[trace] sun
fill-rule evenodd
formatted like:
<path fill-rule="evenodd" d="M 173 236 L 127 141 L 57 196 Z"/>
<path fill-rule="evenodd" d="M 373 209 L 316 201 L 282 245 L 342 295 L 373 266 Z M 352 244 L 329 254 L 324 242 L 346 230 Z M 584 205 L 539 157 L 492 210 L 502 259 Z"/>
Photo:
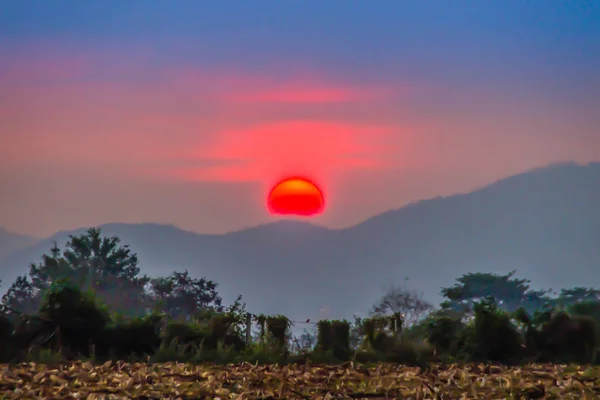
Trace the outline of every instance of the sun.
<path fill-rule="evenodd" d="M 269 212 L 275 215 L 286 215 L 311 216 L 321 214 L 324 210 L 325 204 L 322 190 L 314 183 L 307 179 L 298 177 L 292 177 L 283 180 L 276 184 L 271 190 L 269 194 L 267 203 Z"/>

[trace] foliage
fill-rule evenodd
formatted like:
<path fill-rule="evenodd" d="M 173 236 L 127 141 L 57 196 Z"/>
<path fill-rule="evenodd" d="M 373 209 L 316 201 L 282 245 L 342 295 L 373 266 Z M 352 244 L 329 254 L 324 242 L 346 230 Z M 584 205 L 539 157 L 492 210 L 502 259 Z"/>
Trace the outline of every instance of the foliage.
<path fill-rule="evenodd" d="M 64 278 L 52 283 L 45 295 L 39 313 L 45 318 L 54 323 L 60 335 L 61 346 L 66 346 L 76 354 L 89 354 L 90 343 L 100 336 L 102 331 L 110 321 L 110 317 L 106 307 L 99 302 L 91 292 L 84 292 Z"/>
<path fill-rule="evenodd" d="M 6 315 L 0 315 L 0 362 L 5 362 L 10 361 L 10 359 L 14 357 L 14 350 L 12 340 L 12 335 L 15 327 L 13 319 Z"/>
<path fill-rule="evenodd" d="M 429 318 L 426 322 L 426 337 L 429 343 L 435 348 L 437 352 L 456 355 L 458 348 L 457 348 L 461 333 L 465 327 L 460 319 L 442 315 Z"/>
<path fill-rule="evenodd" d="M 572 288 L 566 289 L 561 289 L 561 290 L 558 296 L 554 301 L 557 306 L 568 307 L 577 304 L 581 302 L 596 302 L 600 300 L 600 290 L 595 289 L 591 288 L 579 287 Z"/>
<path fill-rule="evenodd" d="M 348 360 L 351 354 L 350 341 L 350 322 L 343 320 L 336 320 L 332 321 L 326 320 L 318 321 L 318 335 L 316 349 L 318 351 L 325 354 L 329 354 L 336 359 L 341 361 Z"/>
<path fill-rule="evenodd" d="M 41 331 L 44 338 L 58 325 L 62 340 L 61 347 L 54 342 L 38 347 L 35 357 L 45 357 L 52 352 L 61 352 L 60 357 L 73 358 L 79 356 L 92 357 L 97 360 L 120 359 L 145 360 L 147 356 L 156 361 L 217 362 L 255 361 L 276 363 L 297 361 L 334 362 L 352 359 L 363 362 L 384 361 L 423 366 L 435 358 L 439 361 L 456 359 L 513 363 L 529 360 L 528 355 L 549 361 L 589 362 L 595 343 L 595 325 L 587 324 L 592 318 L 555 313 L 550 320 L 537 319 L 522 312 L 521 319 L 527 328 L 523 332 L 514 324 L 519 321 L 517 313 L 511 316 L 488 299 L 475 304 L 475 319 L 465 324 L 459 319 L 442 314 L 432 316 L 424 321 L 425 333 L 422 338 L 393 334 L 389 317 L 374 317 L 362 321 L 361 333 L 365 334 L 367 347 L 353 348 L 350 343 L 351 324 L 347 321 L 319 321 L 318 326 L 318 341 L 314 349 L 297 347 L 297 355 L 289 353 L 286 346 L 290 322 L 283 316 L 266 317 L 267 343 L 247 345 L 233 325 L 233 313 L 211 311 L 193 320 L 174 320 L 164 315 L 153 314 L 143 317 L 109 316 L 105 309 L 90 295 L 67 283 L 57 282 L 48 292 L 40 313 L 44 318 L 35 323 L 19 324 Z M 19 342 L 16 336 L 11 342 L 25 349 L 31 343 Z M 33 333 L 26 330 L 15 329 L 16 334 Z M 28 352 L 25 356 L 30 357 L 34 353 Z"/>
<path fill-rule="evenodd" d="M 512 324 L 510 316 L 503 310 L 499 309 L 493 298 L 487 298 L 474 305 L 474 320 L 468 324 L 464 330 L 460 341 L 461 351 L 466 352 L 470 359 L 478 361 L 489 361 L 507 363 L 514 363 L 520 361 L 522 356 L 523 342 L 521 335 L 515 326 Z"/>
<path fill-rule="evenodd" d="M 423 295 L 411 290 L 398 286 L 390 286 L 382 297 L 373 307 L 371 311 L 371 316 L 400 316 L 407 325 L 411 325 L 419 321 L 425 315 L 433 309 L 433 305 L 423 299 Z"/>
<path fill-rule="evenodd" d="M 504 275 L 500 275 L 488 273 L 471 273 L 463 275 L 457 279 L 457 283 L 451 287 L 442 289 L 441 294 L 447 300 L 443 304 L 443 308 L 460 312 L 471 313 L 475 304 L 487 297 L 492 297 L 496 300 L 499 307 L 511 313 L 522 307 L 528 312 L 532 312 L 543 307 L 550 299 L 545 291 L 535 291 L 531 289 L 529 280 L 515 278 L 516 270 Z"/>
<path fill-rule="evenodd" d="M 30 314 L 36 311 L 39 305 L 36 296 L 36 290 L 30 280 L 25 276 L 19 276 L 9 288 L 2 298 L 2 305 L 11 310 L 16 310 L 25 314 Z"/>
<path fill-rule="evenodd" d="M 104 328 L 110 319 L 106 309 L 94 296 L 91 292 L 83 292 L 69 281 L 64 279 L 53 282 L 46 294 L 40 308 L 40 313 L 58 324 L 61 330 L 76 328 L 81 329 L 84 327 L 90 330 L 100 330 Z"/>
<path fill-rule="evenodd" d="M 258 314 L 260 315 L 254 315 L 252 319 L 258 326 L 260 331 L 259 330 L 259 335 L 260 343 L 263 344 L 265 343 L 266 335 L 266 324 L 267 316 L 263 314 Z"/>
<path fill-rule="evenodd" d="M 150 296 L 153 302 L 155 310 L 163 312 L 175 319 L 182 318 L 187 318 L 197 314 L 207 309 L 212 309 L 216 311 L 222 311 L 222 300 L 216 291 L 218 284 L 205 278 L 194 278 L 190 276 L 187 270 L 183 272 L 173 272 L 170 276 L 150 280 Z"/>
<path fill-rule="evenodd" d="M 62 253 L 55 242 L 49 254 L 42 255 L 42 263 L 30 265 L 28 277 L 19 277 L 13 284 L 3 298 L 3 304 L 23 312 L 31 311 L 27 307 L 38 307 L 52 284 L 60 280 L 67 279 L 83 291 L 93 291 L 112 309 L 124 314 L 140 315 L 144 313 L 146 299 L 144 288 L 149 279 L 140 274 L 137 255 L 130 250 L 127 245 L 121 246 L 119 237 L 103 237 L 100 229 L 91 228 L 84 234 L 76 236 L 71 235 Z"/>
<path fill-rule="evenodd" d="M 567 312 L 571 315 L 580 316 L 587 316 L 593 318 L 595 321 L 600 322 L 600 300 L 583 300 L 572 304 L 567 308 Z"/>
<path fill-rule="evenodd" d="M 316 345 L 317 347 L 318 339 L 318 335 L 314 335 L 306 329 L 304 329 L 302 334 L 298 337 L 293 337 L 292 340 L 295 347 L 293 349 L 296 353 L 301 355 L 305 355 L 311 352 Z"/>
<path fill-rule="evenodd" d="M 560 362 L 577 362 L 581 363 L 592 362 L 595 357 L 597 342 L 597 334 L 596 323 L 592 318 L 585 316 L 571 316 L 564 312 L 559 312 L 546 324 L 542 327 L 537 336 L 538 340 L 537 344 L 542 359 L 552 360 Z"/>
<path fill-rule="evenodd" d="M 266 328 L 268 333 L 270 337 L 278 348 L 285 349 L 291 324 L 290 320 L 286 317 L 282 315 L 278 315 L 274 316 L 268 316 L 266 319 Z"/>
<path fill-rule="evenodd" d="M 242 302 L 243 298 L 240 294 L 236 299 L 225 311 L 225 312 L 229 317 L 231 321 L 233 333 L 234 333 L 240 337 L 245 337 L 249 314 L 246 310 L 246 305 L 243 301 Z"/>
<path fill-rule="evenodd" d="M 331 321 L 327 320 L 320 320 L 317 325 L 318 332 L 317 337 L 317 348 L 324 352 L 331 350 L 334 346 L 334 341 L 332 329 L 331 325 Z"/>
<path fill-rule="evenodd" d="M 122 320 L 118 323 L 114 323 L 104 328 L 100 334 L 94 339 L 94 356 L 104 360 L 113 357 L 120 359 L 126 359 L 133 356 L 139 357 L 152 355 L 157 351 L 161 343 L 161 331 L 163 320 L 161 315 L 153 314 L 142 317 L 136 317 Z"/>
<path fill-rule="evenodd" d="M 44 360 L 61 361 L 83 358 L 94 360 L 122 360 L 210 362 L 329 363 L 350 360 L 366 362 L 384 361 L 425 366 L 431 361 L 459 361 L 474 360 L 483 362 L 522 363 L 532 361 L 588 363 L 594 360 L 600 337 L 597 327 L 600 320 L 600 292 L 590 288 L 564 289 L 555 300 L 548 297 L 547 292 L 530 290 L 529 281 L 514 277 L 514 272 L 504 275 L 478 273 L 463 275 L 453 287 L 441 290 L 446 299 L 438 311 L 409 288 L 391 287 L 373 308 L 368 319 L 319 321 L 317 342 L 309 332 L 290 341 L 290 320 L 283 315 L 250 317 L 240 295 L 229 307 L 224 307 L 215 282 L 191 277 L 188 272 L 174 272 L 167 277 L 150 279 L 140 274 L 137 256 L 115 238 L 101 237 L 99 230 L 92 229 L 82 236 L 71 236 L 63 252 L 55 245 L 39 265 L 31 265 L 29 276 L 20 276 L 2 298 L 3 310 L 12 315 L 0 315 L 0 359 L 4 361 Z M 259 342 L 253 342 L 248 336 L 253 321 L 260 329 Z M 291 352 L 288 345 L 295 342 Z"/>
<path fill-rule="evenodd" d="M 205 338 L 208 334 L 207 329 L 198 323 L 190 322 L 187 323 L 182 321 L 168 321 L 162 335 L 162 343 L 164 346 L 183 345 L 182 349 L 185 349 L 189 347 L 198 347 L 202 346 Z"/>

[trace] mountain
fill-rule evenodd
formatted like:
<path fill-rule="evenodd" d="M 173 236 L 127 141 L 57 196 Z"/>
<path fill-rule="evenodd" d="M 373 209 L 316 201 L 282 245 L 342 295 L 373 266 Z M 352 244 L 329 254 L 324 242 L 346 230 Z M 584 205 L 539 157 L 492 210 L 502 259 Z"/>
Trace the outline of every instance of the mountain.
<path fill-rule="evenodd" d="M 39 241 L 40 239 L 25 235 L 16 234 L 8 231 L 0 226 L 0 259 L 7 256 L 11 253 L 28 247 Z"/>
<path fill-rule="evenodd" d="M 486 272 L 505 273 L 516 269 L 519 276 L 530 279 L 536 288 L 558 288 L 578 285 L 600 287 L 600 162 L 585 165 L 561 164 L 538 169 L 504 179 L 474 192 L 422 201 L 378 215 L 350 228 L 333 230 L 302 222 L 281 221 L 221 235 L 203 235 L 185 231 L 169 225 L 147 224 L 110 224 L 102 226 L 104 234 L 118 236 L 138 254 L 143 272 L 152 275 L 167 274 L 174 270 L 188 269 L 193 275 L 207 277 L 217 282 L 226 301 L 231 301 L 238 293 L 243 295 L 251 312 L 282 313 L 296 320 L 325 317 L 350 317 L 356 313 L 364 313 L 381 294 L 387 283 L 402 284 L 423 292 L 426 298 L 438 302 L 441 287 L 450 286 L 457 277 L 466 272 Z M 69 235 L 81 231 L 61 232 L 30 247 L 16 251 L 0 260 L 1 278 L 8 283 L 51 247 L 53 240 L 63 245 Z"/>

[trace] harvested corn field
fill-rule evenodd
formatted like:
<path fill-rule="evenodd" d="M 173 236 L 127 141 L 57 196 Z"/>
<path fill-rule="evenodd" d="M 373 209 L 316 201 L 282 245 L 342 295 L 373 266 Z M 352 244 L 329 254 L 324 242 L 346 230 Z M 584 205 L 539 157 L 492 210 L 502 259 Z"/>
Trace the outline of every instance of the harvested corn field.
<path fill-rule="evenodd" d="M 258 366 L 247 364 L 220 366 L 195 365 L 177 363 L 149 364 L 118 362 L 95 366 L 88 363 L 49 365 L 31 363 L 2 366 L 0 386 L 4 399 L 48 398 L 59 399 L 115 399 L 128 398 L 161 399 L 195 399 L 210 398 L 233 399 L 289 399 L 366 398 L 447 399 L 562 398 L 600 398 L 600 369 L 549 365 L 533 365 L 522 367 L 505 367 L 481 365 L 468 365 L 460 367 L 456 365 L 432 366 L 426 371 L 420 368 L 386 364 L 369 367 L 352 364 L 311 366 L 307 365 L 276 366 L 270 365 Z"/>

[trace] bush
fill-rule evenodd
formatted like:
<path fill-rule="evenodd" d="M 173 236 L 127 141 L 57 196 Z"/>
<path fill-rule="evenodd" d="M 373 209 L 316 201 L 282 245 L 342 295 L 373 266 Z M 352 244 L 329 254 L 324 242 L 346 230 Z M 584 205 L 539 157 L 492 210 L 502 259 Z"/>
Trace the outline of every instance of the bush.
<path fill-rule="evenodd" d="M 399 334 L 394 328 L 400 326 L 401 321 L 388 317 L 376 317 L 363 320 L 353 332 L 365 338 L 354 355 L 350 344 L 351 326 L 346 320 L 318 321 L 318 341 L 312 350 L 298 348 L 291 355 L 288 346 L 290 321 L 284 316 L 258 316 L 256 320 L 261 328 L 261 343 L 247 344 L 242 336 L 245 332 L 240 322 L 247 314 L 242 312 L 207 310 L 197 314 L 192 321 L 167 320 L 161 315 L 153 314 L 139 318 L 127 318 L 120 315 L 109 316 L 104 306 L 96 301 L 93 295 L 82 291 L 65 281 L 58 281 L 47 291 L 37 315 L 19 317 L 14 324 L 7 316 L 0 316 L 0 360 L 59 360 L 91 355 L 104 359 L 150 359 L 155 361 L 212 362 L 239 362 L 246 361 L 266 363 L 306 362 L 383 361 L 423 366 L 436 355 L 443 362 L 457 359 L 512 364 L 525 361 L 588 362 L 594 360 L 598 334 L 596 321 L 600 302 L 582 302 L 569 307 L 570 313 L 552 313 L 550 309 L 530 315 L 519 309 L 511 316 L 497 307 L 493 300 L 484 300 L 474 306 L 474 319 L 466 325 L 457 317 L 440 313 L 433 315 Z"/>
<path fill-rule="evenodd" d="M 166 325 L 163 335 L 162 342 L 164 346 L 169 346 L 174 343 L 179 345 L 183 345 L 186 351 L 196 352 L 198 348 L 202 347 L 205 351 L 217 350 L 220 346 L 227 348 L 232 348 L 237 352 L 242 352 L 246 347 L 245 341 L 232 329 L 231 322 L 231 318 L 225 314 L 214 314 L 210 319 L 192 322 L 173 321 L 169 321 Z"/>
<path fill-rule="evenodd" d="M 440 316 L 438 317 L 433 317 L 428 319 L 426 326 L 426 336 L 428 341 L 435 349 L 437 353 L 444 354 L 456 355 L 460 332 L 461 333 L 464 328 L 464 324 L 458 318 L 447 316 Z"/>
<path fill-rule="evenodd" d="M 286 347 L 288 336 L 288 332 L 291 324 L 288 318 L 282 315 L 278 315 L 276 316 L 270 316 L 266 318 L 266 325 L 267 331 L 270 337 L 274 342 L 276 346 L 284 350 Z"/>
<path fill-rule="evenodd" d="M 331 323 L 332 334 L 334 341 L 333 348 L 334 356 L 341 360 L 347 360 L 351 354 L 350 343 L 350 323 L 345 320 L 336 320 Z"/>
<path fill-rule="evenodd" d="M 40 316 L 54 323 L 58 329 L 62 346 L 73 355 L 82 354 L 89 354 L 89 347 L 93 339 L 97 338 L 110 321 L 110 317 L 105 307 L 97 301 L 93 294 L 81 290 L 66 280 L 59 280 L 52 285 L 44 297 L 39 312 Z"/>
<path fill-rule="evenodd" d="M 593 318 L 582 316 L 570 316 L 564 312 L 559 312 L 553 316 L 551 320 L 540 329 L 538 337 L 538 347 L 540 350 L 542 360 L 549 360 L 557 362 L 573 362 L 584 363 L 593 362 L 595 358 L 595 350 L 597 341 L 596 324 Z"/>
<path fill-rule="evenodd" d="M 392 343 L 391 347 L 384 351 L 385 360 L 389 362 L 404 364 L 409 365 L 426 366 L 433 358 L 433 348 L 432 346 L 422 342 L 404 341 L 399 341 Z"/>
<path fill-rule="evenodd" d="M 318 338 L 316 350 L 324 354 L 330 354 L 331 357 L 341 361 L 345 361 L 349 359 L 351 354 L 350 343 L 350 323 L 345 320 L 336 320 L 332 321 L 324 320 L 318 322 Z"/>
<path fill-rule="evenodd" d="M 331 321 L 327 320 L 322 320 L 317 323 L 317 343 L 316 347 L 320 350 L 324 352 L 333 349 L 334 345 L 334 341 L 332 329 L 331 325 Z"/>
<path fill-rule="evenodd" d="M 198 348 L 202 346 L 208 335 L 206 328 L 203 330 L 199 324 L 194 322 L 188 323 L 177 321 L 169 321 L 166 326 L 162 336 L 162 345 L 168 347 L 174 345 L 181 345 L 187 348 Z"/>
<path fill-rule="evenodd" d="M 13 321 L 9 316 L 4 314 L 0 314 L 0 362 L 7 362 L 11 360 L 15 357 L 14 345 L 13 341 L 12 334 L 15 328 Z"/>
<path fill-rule="evenodd" d="M 141 318 L 137 317 L 130 320 L 121 322 L 104 328 L 99 337 L 94 341 L 95 351 L 94 355 L 100 358 L 107 358 L 112 356 L 117 358 L 122 359 L 132 356 L 147 356 L 155 353 L 160 346 L 161 342 L 160 332 L 162 317 L 155 315 L 151 315 Z"/>
<path fill-rule="evenodd" d="M 381 317 L 374 317 L 362 320 L 362 331 L 365 335 L 366 343 L 369 347 L 377 351 L 382 351 L 387 348 L 393 339 L 384 331 L 389 324 L 390 320 L 389 318 Z"/>
<path fill-rule="evenodd" d="M 484 300 L 475 305 L 474 309 L 475 313 L 474 320 L 463 330 L 458 345 L 463 355 L 475 361 L 488 361 L 512 364 L 521 360 L 523 355 L 523 341 L 521 336 L 516 327 L 513 325 L 509 316 L 505 311 L 498 309 L 494 301 Z"/>

